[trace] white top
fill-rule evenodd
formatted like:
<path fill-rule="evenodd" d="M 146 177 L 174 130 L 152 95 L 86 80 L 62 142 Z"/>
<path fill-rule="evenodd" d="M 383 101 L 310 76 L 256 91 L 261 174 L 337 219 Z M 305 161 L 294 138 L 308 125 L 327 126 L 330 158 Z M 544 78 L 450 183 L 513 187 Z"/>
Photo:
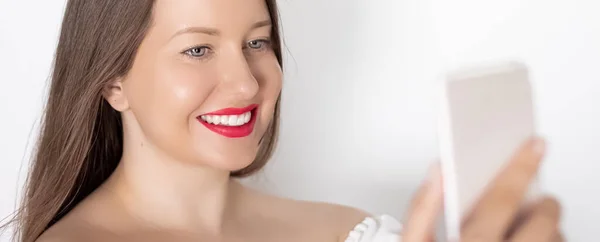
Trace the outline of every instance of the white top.
<path fill-rule="evenodd" d="M 401 238 L 400 234 L 402 229 L 401 223 L 393 217 L 389 215 L 384 215 L 377 217 L 367 217 L 352 230 L 349 234 L 345 242 L 401 242 Z"/>

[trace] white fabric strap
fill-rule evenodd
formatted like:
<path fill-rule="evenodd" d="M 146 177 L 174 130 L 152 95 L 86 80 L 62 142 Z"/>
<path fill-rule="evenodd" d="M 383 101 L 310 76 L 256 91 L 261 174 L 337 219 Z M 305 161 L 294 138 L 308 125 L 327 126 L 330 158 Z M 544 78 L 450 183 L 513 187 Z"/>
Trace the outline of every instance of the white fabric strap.
<path fill-rule="evenodd" d="M 378 217 L 369 217 L 365 218 L 362 222 L 356 225 L 353 230 L 349 232 L 348 236 L 344 242 L 401 242 L 401 238 L 400 234 L 402 229 L 401 223 L 393 217 L 389 215 L 382 215 Z"/>

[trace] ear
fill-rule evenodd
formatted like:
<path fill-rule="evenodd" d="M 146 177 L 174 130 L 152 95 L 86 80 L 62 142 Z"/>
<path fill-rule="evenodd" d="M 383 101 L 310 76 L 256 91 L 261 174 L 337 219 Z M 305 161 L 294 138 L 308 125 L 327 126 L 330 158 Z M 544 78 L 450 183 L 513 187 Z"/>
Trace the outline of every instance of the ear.
<path fill-rule="evenodd" d="M 127 98 L 123 89 L 123 82 L 122 78 L 117 78 L 117 79 L 108 83 L 103 89 L 103 96 L 108 103 L 117 111 L 122 112 L 128 110 L 129 106 Z"/>

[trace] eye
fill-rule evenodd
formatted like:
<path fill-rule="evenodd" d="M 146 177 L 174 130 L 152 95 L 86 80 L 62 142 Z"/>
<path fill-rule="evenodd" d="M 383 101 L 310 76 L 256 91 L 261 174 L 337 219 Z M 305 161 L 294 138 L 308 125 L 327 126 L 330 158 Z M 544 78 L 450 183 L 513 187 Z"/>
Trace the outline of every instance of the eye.
<path fill-rule="evenodd" d="M 247 43 L 247 47 L 251 49 L 255 49 L 257 50 L 267 48 L 269 44 L 269 40 L 263 39 L 260 39 L 256 40 L 252 40 L 248 42 Z"/>
<path fill-rule="evenodd" d="M 255 49 L 259 49 L 261 48 L 263 43 L 259 40 L 251 40 L 253 41 L 249 41 L 248 44 L 249 47 Z"/>
<path fill-rule="evenodd" d="M 205 55 L 208 50 L 208 47 L 201 46 L 199 47 L 194 47 L 185 51 L 184 53 L 192 57 L 201 57 Z"/>

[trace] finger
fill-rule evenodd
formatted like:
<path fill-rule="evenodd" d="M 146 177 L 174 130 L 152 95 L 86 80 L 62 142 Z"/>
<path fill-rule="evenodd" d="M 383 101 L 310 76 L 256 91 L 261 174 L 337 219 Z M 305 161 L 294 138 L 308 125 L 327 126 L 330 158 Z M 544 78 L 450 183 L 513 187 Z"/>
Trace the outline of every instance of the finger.
<path fill-rule="evenodd" d="M 463 227 L 462 236 L 465 238 L 473 238 L 493 241 L 502 238 L 516 215 L 531 181 L 537 173 L 544 150 L 544 144 L 542 140 L 538 139 L 533 139 L 523 145 L 521 149 L 515 154 L 509 163 L 492 182 L 489 189 L 485 192 L 469 216 Z"/>
<path fill-rule="evenodd" d="M 565 240 L 563 234 L 559 231 L 557 232 L 556 233 L 552 241 L 553 242 L 564 242 Z"/>
<path fill-rule="evenodd" d="M 531 214 L 526 219 L 520 227 L 515 230 L 515 232 L 510 241 L 521 242 L 542 242 L 553 241 L 557 235 L 561 235 L 558 231 L 560 216 L 560 205 L 554 198 L 545 198 L 534 207 Z"/>
<path fill-rule="evenodd" d="M 534 212 L 535 207 L 536 209 L 539 204 L 539 202 L 535 203 L 528 203 L 521 207 L 514 219 L 509 228 L 505 233 L 504 236 L 506 238 L 512 238 L 516 230 L 522 226 Z"/>
<path fill-rule="evenodd" d="M 412 201 L 409 209 L 407 218 L 405 221 L 403 232 L 403 241 L 408 242 L 413 242 L 432 241 L 434 236 L 434 227 L 442 206 L 442 187 L 440 167 L 436 164 L 430 171 L 428 180 L 422 184 Z"/>

